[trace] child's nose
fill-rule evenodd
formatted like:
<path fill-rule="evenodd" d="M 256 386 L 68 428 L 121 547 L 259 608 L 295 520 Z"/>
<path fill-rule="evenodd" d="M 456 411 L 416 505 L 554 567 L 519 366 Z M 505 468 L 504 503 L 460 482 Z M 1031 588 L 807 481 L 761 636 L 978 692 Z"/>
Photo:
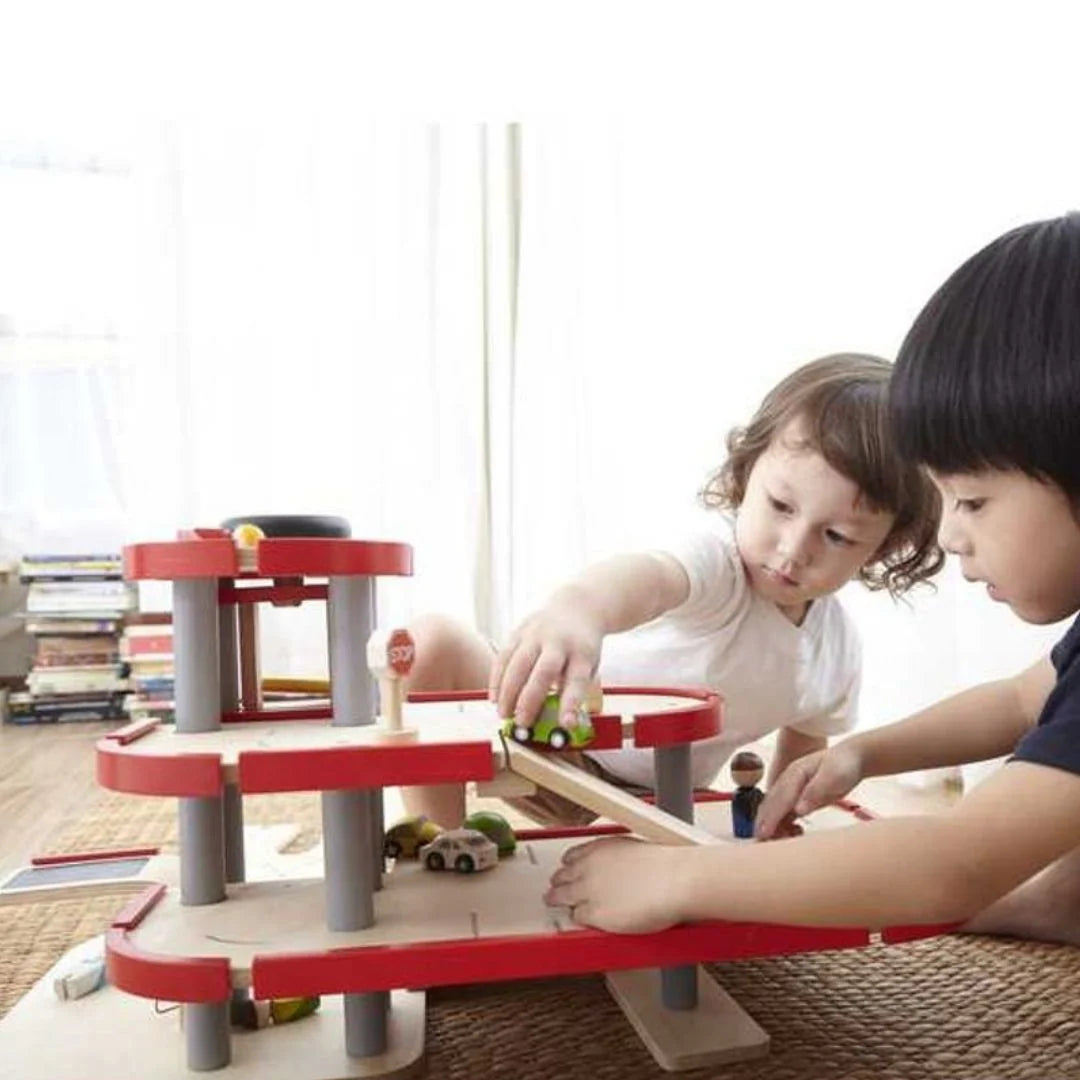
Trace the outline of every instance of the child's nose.
<path fill-rule="evenodd" d="M 940 545 L 946 552 L 957 555 L 970 554 L 971 544 L 956 515 L 947 510 L 943 512 L 937 537 Z"/>
<path fill-rule="evenodd" d="M 782 531 L 778 547 L 779 554 L 787 562 L 796 567 L 803 566 L 810 561 L 810 535 L 808 530 L 793 522 Z"/>

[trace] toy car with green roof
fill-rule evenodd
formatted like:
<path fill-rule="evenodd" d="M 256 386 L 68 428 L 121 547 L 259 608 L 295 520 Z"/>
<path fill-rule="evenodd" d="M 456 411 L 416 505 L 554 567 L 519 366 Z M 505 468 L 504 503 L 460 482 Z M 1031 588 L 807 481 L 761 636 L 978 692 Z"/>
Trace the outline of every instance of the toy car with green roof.
<path fill-rule="evenodd" d="M 520 723 L 513 717 L 503 720 L 502 733 L 520 744 L 541 744 L 556 750 L 569 748 L 580 749 L 590 744 L 595 734 L 589 714 L 583 705 L 579 707 L 577 724 L 562 725 L 560 695 L 556 692 L 551 692 L 547 696 L 539 714 L 531 726 Z"/>

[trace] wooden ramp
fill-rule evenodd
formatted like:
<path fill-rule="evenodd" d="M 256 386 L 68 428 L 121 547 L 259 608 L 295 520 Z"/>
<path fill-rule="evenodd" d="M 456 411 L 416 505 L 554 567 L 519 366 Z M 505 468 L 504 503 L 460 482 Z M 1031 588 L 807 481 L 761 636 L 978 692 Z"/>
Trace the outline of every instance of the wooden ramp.
<path fill-rule="evenodd" d="M 679 845 L 714 844 L 723 840 L 694 825 L 689 824 L 625 791 L 594 776 L 552 754 L 544 754 L 503 737 L 505 767 L 515 774 L 539 786 L 552 791 L 626 827 L 645 839 L 661 843 Z"/>

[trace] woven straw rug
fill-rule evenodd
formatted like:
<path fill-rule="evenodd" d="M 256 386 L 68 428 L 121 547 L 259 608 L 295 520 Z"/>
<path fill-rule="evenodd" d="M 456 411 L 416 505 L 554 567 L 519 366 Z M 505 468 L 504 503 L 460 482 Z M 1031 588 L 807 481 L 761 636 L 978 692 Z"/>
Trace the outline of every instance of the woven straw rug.
<path fill-rule="evenodd" d="M 710 965 L 713 975 L 772 1036 L 772 1054 L 757 1061 L 682 1074 L 692 1079 L 711 1076 L 740 1080 L 938 1080 L 1022 1080 L 1080 1078 L 1080 949 L 957 935 L 905 945 Z M 436 990 L 428 998 L 428 1077 L 618 1080 L 663 1076 L 606 991 L 601 977 L 587 977 Z M 116 898 L 83 898 L 0 907 L 0 1011 L 6 1011 L 65 950 L 101 931 L 118 905 Z M 175 817 L 172 801 L 106 795 L 51 845 L 58 852 L 172 843 Z M 303 831 L 291 847 L 299 850 L 318 836 L 318 797 L 300 795 L 245 800 L 245 819 L 250 823 L 297 822 Z"/>

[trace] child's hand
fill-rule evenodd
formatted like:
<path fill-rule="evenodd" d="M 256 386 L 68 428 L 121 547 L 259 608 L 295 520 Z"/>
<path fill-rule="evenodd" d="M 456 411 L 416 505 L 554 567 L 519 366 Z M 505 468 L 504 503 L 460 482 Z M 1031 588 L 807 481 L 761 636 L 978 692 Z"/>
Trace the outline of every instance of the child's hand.
<path fill-rule="evenodd" d="M 509 643 L 499 654 L 492 669 L 488 696 L 497 703 L 499 717 L 514 717 L 524 724 L 532 724 L 552 688 L 558 688 L 561 696 L 561 723 L 568 728 L 577 724 L 580 706 L 585 702 L 589 683 L 599 662 L 603 633 L 598 619 L 592 617 L 585 604 L 576 602 L 569 597 L 558 594 L 542 608 L 523 621 L 511 635 Z"/>
<path fill-rule="evenodd" d="M 550 906 L 567 906 L 575 923 L 618 933 L 644 933 L 662 930 L 682 920 L 673 898 L 671 863 L 681 854 L 686 855 L 686 848 L 668 847 L 627 838 L 595 840 L 569 849 L 563 854 L 563 864 L 554 874 L 543 900 Z"/>
<path fill-rule="evenodd" d="M 793 762 L 771 786 L 759 808 L 756 818 L 755 838 L 765 840 L 791 835 L 795 817 L 801 817 L 846 795 L 863 779 L 861 754 L 848 742 L 800 758 Z"/>

